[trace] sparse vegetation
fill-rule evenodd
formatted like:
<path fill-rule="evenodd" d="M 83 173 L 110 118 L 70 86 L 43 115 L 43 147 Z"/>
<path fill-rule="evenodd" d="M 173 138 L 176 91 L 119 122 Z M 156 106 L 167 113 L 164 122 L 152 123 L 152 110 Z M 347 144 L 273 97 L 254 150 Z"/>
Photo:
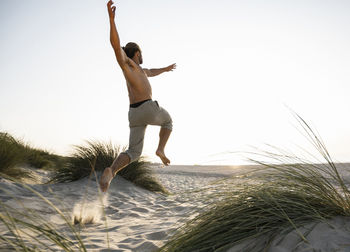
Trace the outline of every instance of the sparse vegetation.
<path fill-rule="evenodd" d="M 225 182 L 225 191 L 211 196 L 220 199 L 212 204 L 208 209 L 189 222 L 176 233 L 159 251 L 185 252 L 190 251 L 226 251 L 232 247 L 244 241 L 259 238 L 264 240 L 257 246 L 256 242 L 249 243 L 244 251 L 266 251 L 274 238 L 282 232 L 295 229 L 302 240 L 307 241 L 307 235 L 299 231 L 300 227 L 316 221 L 322 221 L 337 216 L 350 216 L 350 192 L 320 137 L 312 130 L 302 118 L 296 116 L 305 131 L 308 138 L 324 159 L 324 163 L 314 164 L 285 151 L 260 153 L 264 158 L 269 157 L 271 162 L 254 161 L 262 166 L 263 171 L 255 183 L 247 185 L 237 185 L 233 179 Z"/>
<path fill-rule="evenodd" d="M 79 146 L 75 146 L 75 152 L 68 160 L 67 164 L 62 168 L 57 171 L 52 180 L 52 182 L 65 182 L 74 181 L 87 176 L 91 173 L 91 166 L 94 165 L 96 171 L 102 172 L 105 168 L 111 165 L 116 157 L 124 150 L 120 146 L 115 146 L 111 143 L 104 143 L 96 141 L 87 141 L 85 145 Z M 142 157 L 140 159 L 130 164 L 117 174 L 124 178 L 145 189 L 156 192 L 167 193 L 166 189 L 156 180 L 151 169 L 149 167 L 150 163 L 146 162 Z"/>
<path fill-rule="evenodd" d="M 46 151 L 34 148 L 20 140 L 16 139 L 7 133 L 0 133 L 0 172 L 17 179 L 33 178 L 33 174 L 28 169 L 24 169 L 24 167 L 30 167 L 40 169 L 47 169 L 49 170 L 58 169 L 62 166 L 64 162 L 64 158 L 57 155 L 52 154 Z"/>
<path fill-rule="evenodd" d="M 75 146 L 73 155 L 66 157 L 59 156 L 46 151 L 34 148 L 17 139 L 6 133 L 0 133 L 0 172 L 10 177 L 18 179 L 25 179 L 27 178 L 34 179 L 32 172 L 24 167 L 30 167 L 40 169 L 44 169 L 53 171 L 53 176 L 49 183 L 66 182 L 74 181 L 90 175 L 92 164 L 94 165 L 96 171 L 102 172 L 104 168 L 110 166 L 114 160 L 123 149 L 119 146 L 115 146 L 111 143 L 104 143 L 96 141 L 87 141 L 85 145 Z M 117 174 L 143 188 L 156 192 L 167 193 L 166 189 L 157 181 L 153 175 L 152 171 L 149 167 L 149 163 L 142 158 L 130 164 Z"/>

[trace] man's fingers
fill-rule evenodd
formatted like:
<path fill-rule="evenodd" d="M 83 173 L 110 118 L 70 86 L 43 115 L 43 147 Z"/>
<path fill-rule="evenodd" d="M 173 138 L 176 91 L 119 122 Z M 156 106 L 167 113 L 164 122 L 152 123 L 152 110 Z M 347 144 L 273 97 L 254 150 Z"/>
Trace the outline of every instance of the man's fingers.
<path fill-rule="evenodd" d="M 166 68 L 167 71 L 174 71 L 172 70 L 176 69 L 176 63 L 175 63 L 173 64 L 172 64 L 167 67 Z"/>
<path fill-rule="evenodd" d="M 111 6 L 115 3 L 111 0 L 107 3 L 107 7 L 110 9 L 111 7 L 112 10 L 113 8 L 112 6 L 112 9 Z M 114 7 L 114 8 L 115 8 L 116 7 Z"/>
<path fill-rule="evenodd" d="M 109 2 L 108 0 L 107 6 L 110 7 L 113 3 L 113 1 L 111 0 Z"/>
<path fill-rule="evenodd" d="M 107 3 L 107 7 L 108 9 L 109 15 L 113 15 L 114 16 L 115 11 L 116 7 L 115 6 L 111 6 L 115 3 L 111 0 Z"/>

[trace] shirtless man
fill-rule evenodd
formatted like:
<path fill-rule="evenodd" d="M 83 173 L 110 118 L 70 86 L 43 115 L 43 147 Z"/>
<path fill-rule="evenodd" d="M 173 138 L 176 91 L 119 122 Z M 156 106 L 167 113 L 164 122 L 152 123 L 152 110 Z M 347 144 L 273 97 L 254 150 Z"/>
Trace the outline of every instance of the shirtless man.
<path fill-rule="evenodd" d="M 137 44 L 130 42 L 125 47 L 121 47 L 119 37 L 114 20 L 116 7 L 111 5 L 114 3 L 110 0 L 107 5 L 110 23 L 110 41 L 115 53 L 117 61 L 123 72 L 127 85 L 130 103 L 129 116 L 130 135 L 129 140 L 129 146 L 128 150 L 120 154 L 114 161 L 110 167 L 105 168 L 100 180 L 100 187 L 103 192 L 107 191 L 111 181 L 116 174 L 130 163 L 137 160 L 141 156 L 143 145 L 145 131 L 147 125 L 157 125 L 161 126 L 159 137 L 159 144 L 156 153 L 165 165 L 169 165 L 170 161 L 165 154 L 164 149 L 172 130 L 172 120 L 169 114 L 166 110 L 159 106 L 157 101 L 152 101 L 152 91 L 151 86 L 147 77 L 152 77 L 165 72 L 171 71 L 176 68 L 176 63 L 163 68 L 157 69 L 142 69 L 140 66 L 143 62 L 141 50 Z"/>

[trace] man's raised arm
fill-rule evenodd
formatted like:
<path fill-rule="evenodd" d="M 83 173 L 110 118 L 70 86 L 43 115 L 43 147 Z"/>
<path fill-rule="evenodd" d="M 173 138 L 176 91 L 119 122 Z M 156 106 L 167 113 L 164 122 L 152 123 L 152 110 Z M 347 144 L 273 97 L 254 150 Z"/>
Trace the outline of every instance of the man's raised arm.
<path fill-rule="evenodd" d="M 116 7 L 112 6 L 113 2 L 114 1 L 110 0 L 107 4 L 108 11 L 110 23 L 110 41 L 115 53 L 118 63 L 123 70 L 127 65 L 127 61 L 128 59 L 123 49 L 122 48 L 121 49 L 119 36 L 117 31 L 114 19 L 115 19 L 115 11 Z"/>
<path fill-rule="evenodd" d="M 173 64 L 166 67 L 157 69 L 143 69 L 147 76 L 149 77 L 153 77 L 165 72 L 174 71 L 172 70 L 176 69 L 176 64 Z"/>

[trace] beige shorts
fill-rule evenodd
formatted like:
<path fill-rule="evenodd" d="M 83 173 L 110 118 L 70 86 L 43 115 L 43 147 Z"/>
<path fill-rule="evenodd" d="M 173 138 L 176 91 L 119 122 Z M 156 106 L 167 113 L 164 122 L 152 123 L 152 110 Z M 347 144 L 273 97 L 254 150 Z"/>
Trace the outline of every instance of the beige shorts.
<path fill-rule="evenodd" d="M 139 107 L 135 108 L 130 107 L 128 115 L 129 121 L 130 132 L 129 141 L 129 145 L 128 150 L 122 153 L 127 154 L 130 158 L 130 162 L 136 161 L 141 155 L 143 147 L 144 139 L 145 132 L 147 125 L 157 125 L 167 129 L 172 130 L 172 120 L 168 112 L 164 108 L 160 107 L 157 101 L 149 100 L 140 105 Z"/>

